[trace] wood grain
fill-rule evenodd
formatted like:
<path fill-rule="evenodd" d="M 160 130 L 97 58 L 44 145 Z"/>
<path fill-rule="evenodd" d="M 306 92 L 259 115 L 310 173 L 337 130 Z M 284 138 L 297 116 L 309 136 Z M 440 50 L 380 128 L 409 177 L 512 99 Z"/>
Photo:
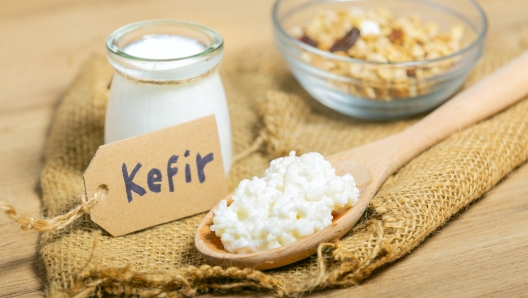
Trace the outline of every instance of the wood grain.
<path fill-rule="evenodd" d="M 271 42 L 270 0 L 251 1 L 237 0 L 158 0 L 154 1 L 54 0 L 0 0 L 0 192 L 9 193 L 14 205 L 27 214 L 37 214 L 41 207 L 38 189 L 33 187 L 33 182 L 38 184 L 40 170 L 42 166 L 41 153 L 55 106 L 83 60 L 93 52 L 104 53 L 104 40 L 109 33 L 120 26 L 134 21 L 156 18 L 187 19 L 210 26 L 218 30 L 226 39 L 226 59 L 233 59 L 236 52 L 248 45 Z M 314 296 L 356 297 L 463 296 L 467 297 L 484 296 L 492 297 L 503 296 L 521 297 L 526 295 L 528 275 L 528 188 L 528 165 L 524 165 L 486 196 L 439 231 L 411 254 L 399 261 L 380 270 L 358 288 L 323 292 Z M 0 216 L 0 297 L 39 297 L 43 296 L 44 274 L 36 252 L 37 234 L 33 232 L 22 232 L 4 216 Z M 489 40 L 492 46 L 501 47 L 513 46 L 517 43 L 524 27 L 528 27 L 528 0 L 479 0 L 490 20 Z"/>

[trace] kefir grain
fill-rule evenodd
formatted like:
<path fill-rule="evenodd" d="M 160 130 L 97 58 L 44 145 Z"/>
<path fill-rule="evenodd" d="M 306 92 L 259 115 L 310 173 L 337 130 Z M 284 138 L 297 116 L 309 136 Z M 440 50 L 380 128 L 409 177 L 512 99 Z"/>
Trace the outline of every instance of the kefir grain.
<path fill-rule="evenodd" d="M 271 249 L 292 243 L 316 232 L 331 224 L 332 220 L 332 213 L 339 213 L 357 204 L 359 192 L 352 175 L 337 176 L 330 163 L 324 159 L 322 155 L 316 152 L 303 154 L 297 158 L 293 150 L 289 156 L 273 160 L 261 178 L 255 177 L 250 180 L 246 179 L 241 182 L 234 192 L 232 198 L 233 202 L 227 207 L 227 200 L 222 200 L 216 210 L 211 229 L 221 240 L 226 250 L 233 253 L 249 253 Z"/>

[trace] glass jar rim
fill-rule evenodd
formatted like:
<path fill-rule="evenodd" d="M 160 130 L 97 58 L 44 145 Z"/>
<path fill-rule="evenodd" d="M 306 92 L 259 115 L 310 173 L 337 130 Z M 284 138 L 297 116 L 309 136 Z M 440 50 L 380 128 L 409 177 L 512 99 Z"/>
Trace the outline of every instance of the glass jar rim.
<path fill-rule="evenodd" d="M 214 52 L 223 47 L 223 38 L 218 32 L 208 27 L 190 21 L 163 19 L 159 19 L 157 20 L 149 20 L 132 23 L 119 28 L 110 34 L 106 41 L 106 47 L 109 52 L 123 58 L 134 60 L 140 62 L 170 62 L 181 61 L 206 56 Z M 202 51 L 192 55 L 182 57 L 163 59 L 157 59 L 140 57 L 128 54 L 122 48 L 117 45 L 117 41 L 125 35 L 138 29 L 139 29 L 158 25 L 167 25 L 191 28 L 206 34 L 213 40 L 212 44 Z"/>

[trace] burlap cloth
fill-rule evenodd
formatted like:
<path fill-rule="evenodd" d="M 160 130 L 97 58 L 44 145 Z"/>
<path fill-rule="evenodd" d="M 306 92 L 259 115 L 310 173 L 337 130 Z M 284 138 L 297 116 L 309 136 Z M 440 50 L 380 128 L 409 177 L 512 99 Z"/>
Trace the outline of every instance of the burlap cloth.
<path fill-rule="evenodd" d="M 342 239 L 322 250 L 321 254 L 282 268 L 264 272 L 210 266 L 194 249 L 193 236 L 203 214 L 115 238 L 98 228 L 86 215 L 62 230 L 44 233 L 41 238 L 39 251 L 46 266 L 48 281 L 47 292 L 49 296 L 90 296 L 104 293 L 169 297 L 198 294 L 215 290 L 230 291 L 244 290 L 267 291 L 274 294 L 292 296 L 323 288 L 352 286 L 369 276 L 375 269 L 408 253 L 430 234 L 463 208 L 489 190 L 503 177 L 528 158 L 528 100 L 524 100 L 501 114 L 455 134 L 414 159 L 386 182 L 375 197 L 362 220 Z M 229 102 L 235 153 L 240 153 L 254 145 L 233 167 L 229 180 L 231 189 L 242 179 L 261 174 L 272 158 L 287 154 L 291 149 L 299 152 L 316 151 L 326 155 L 373 141 L 397 132 L 414 123 L 416 119 L 393 122 L 372 122 L 356 120 L 331 111 L 310 98 L 295 81 L 275 50 L 263 50 L 247 51 L 237 60 L 224 61 L 221 70 Z M 80 195 L 84 190 L 82 175 L 103 139 L 104 116 L 109 83 L 114 72 L 104 57 L 93 57 L 86 62 L 58 107 L 45 151 L 45 166 L 41 175 L 44 204 L 48 217 L 63 214 L 80 203 Z M 467 84 L 471 84 L 517 55 L 519 51 L 499 52 L 489 50 L 473 71 Z"/>

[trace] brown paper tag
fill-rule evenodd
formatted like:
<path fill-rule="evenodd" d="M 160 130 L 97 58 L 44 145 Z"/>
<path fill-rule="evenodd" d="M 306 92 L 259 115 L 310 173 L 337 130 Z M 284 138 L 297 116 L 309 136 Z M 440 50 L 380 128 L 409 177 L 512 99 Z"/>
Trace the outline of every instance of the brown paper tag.
<path fill-rule="evenodd" d="M 99 200 L 90 212 L 92 220 L 114 236 L 118 236 L 206 211 L 211 209 L 216 203 L 227 195 L 227 186 L 223 166 L 215 117 L 211 115 L 206 117 L 139 136 L 109 144 L 100 146 L 83 176 L 88 197 L 92 197 L 100 185 L 106 185 L 108 189 L 107 195 Z"/>

